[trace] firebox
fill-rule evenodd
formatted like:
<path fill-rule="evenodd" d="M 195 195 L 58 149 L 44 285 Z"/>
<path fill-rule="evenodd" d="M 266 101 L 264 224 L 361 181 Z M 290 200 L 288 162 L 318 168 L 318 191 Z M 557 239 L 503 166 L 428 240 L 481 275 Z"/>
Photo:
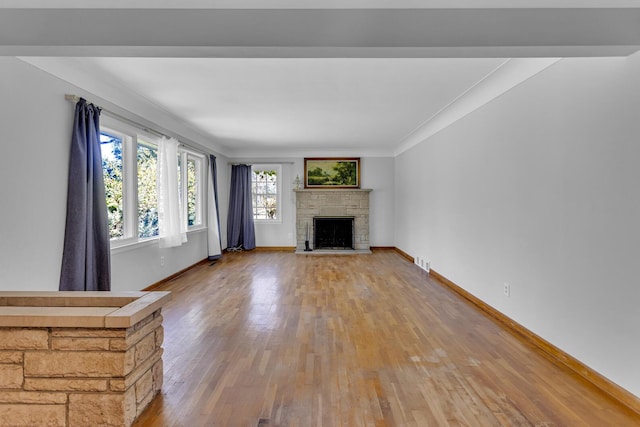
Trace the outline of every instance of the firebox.
<path fill-rule="evenodd" d="M 314 249 L 329 249 L 334 250 L 339 249 L 350 250 L 354 250 L 354 217 L 314 217 Z"/>

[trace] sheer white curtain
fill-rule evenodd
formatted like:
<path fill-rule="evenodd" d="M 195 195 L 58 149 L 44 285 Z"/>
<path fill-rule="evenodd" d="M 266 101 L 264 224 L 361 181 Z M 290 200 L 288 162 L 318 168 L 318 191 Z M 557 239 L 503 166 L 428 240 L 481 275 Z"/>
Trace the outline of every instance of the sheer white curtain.
<path fill-rule="evenodd" d="M 159 248 L 165 248 L 178 246 L 187 241 L 187 227 L 181 204 L 178 182 L 178 142 L 175 138 L 168 139 L 163 137 L 158 143 L 158 163 L 157 172 L 158 196 Z"/>

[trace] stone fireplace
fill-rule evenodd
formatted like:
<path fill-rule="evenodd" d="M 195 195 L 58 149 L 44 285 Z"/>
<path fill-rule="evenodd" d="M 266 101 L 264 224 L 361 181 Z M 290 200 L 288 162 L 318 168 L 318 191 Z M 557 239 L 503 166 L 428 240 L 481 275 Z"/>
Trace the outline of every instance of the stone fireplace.
<path fill-rule="evenodd" d="M 320 251 L 325 250 L 334 250 L 344 243 L 328 247 L 315 248 L 315 223 L 320 219 L 347 219 L 353 222 L 351 245 L 343 245 L 342 249 L 368 252 L 370 248 L 369 237 L 369 196 L 372 189 L 298 189 L 294 191 L 296 195 L 296 252 L 302 252 L 305 248 L 305 240 L 309 240 L 311 249 Z"/>

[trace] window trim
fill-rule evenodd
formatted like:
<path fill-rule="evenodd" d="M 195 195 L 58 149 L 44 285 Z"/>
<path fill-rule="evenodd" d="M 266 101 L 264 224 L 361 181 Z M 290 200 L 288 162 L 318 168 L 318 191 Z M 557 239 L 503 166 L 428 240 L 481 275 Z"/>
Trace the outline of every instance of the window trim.
<path fill-rule="evenodd" d="M 252 171 L 257 170 L 272 170 L 276 171 L 277 180 L 276 183 L 276 208 L 278 212 L 276 219 L 259 219 L 253 218 L 254 224 L 283 224 L 282 213 L 282 164 L 263 164 L 257 163 L 251 165 Z"/>
<path fill-rule="evenodd" d="M 134 150 L 136 146 L 133 142 L 136 136 L 135 129 L 120 122 L 107 118 L 106 120 L 101 118 L 100 132 L 111 134 L 120 138 L 123 144 L 122 153 L 123 205 L 123 236 L 120 238 L 110 238 L 110 245 L 111 249 L 130 245 L 138 241 L 137 234 L 137 209 L 133 208 L 137 205 L 137 188 L 131 189 L 129 183 L 136 174 L 136 158 Z"/>
<path fill-rule="evenodd" d="M 208 184 L 206 181 L 207 177 L 205 173 L 207 169 L 206 159 L 205 155 L 191 150 L 183 146 L 179 146 L 179 151 L 181 158 L 181 164 L 186 165 L 189 160 L 194 160 L 196 168 L 196 183 L 201 183 L 196 188 L 196 217 L 197 221 L 192 225 L 188 225 L 188 167 L 181 167 L 181 181 L 182 185 L 181 192 L 184 202 L 182 207 L 184 217 L 187 222 L 187 230 L 197 230 L 207 227 L 205 207 L 205 190 Z"/>
<path fill-rule="evenodd" d="M 151 150 L 155 150 L 157 159 L 159 148 L 156 140 L 158 139 L 150 134 L 138 131 L 135 136 L 135 142 L 133 152 L 134 150 L 135 155 L 134 159 L 136 159 L 135 164 L 135 182 L 134 186 L 135 194 L 135 209 L 131 209 L 135 218 L 136 224 L 135 234 L 139 242 L 159 239 L 159 228 L 158 230 L 158 234 L 146 237 L 140 237 L 139 223 L 140 219 L 138 215 L 139 203 L 139 196 L 138 192 L 139 186 L 137 165 L 138 147 L 141 146 L 145 147 Z M 156 199 L 160 198 L 159 197 L 157 185 L 157 177 L 156 179 Z M 157 168 L 156 170 L 156 177 L 157 175 Z"/>

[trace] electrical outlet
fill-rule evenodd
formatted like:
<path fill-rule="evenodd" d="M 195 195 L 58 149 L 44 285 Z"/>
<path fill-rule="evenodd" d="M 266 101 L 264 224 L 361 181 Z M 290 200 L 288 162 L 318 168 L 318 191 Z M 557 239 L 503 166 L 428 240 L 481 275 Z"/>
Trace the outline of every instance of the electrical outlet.
<path fill-rule="evenodd" d="M 160 266 L 163 267 L 164 267 L 165 263 L 165 258 L 166 257 L 162 256 L 160 258 Z"/>
<path fill-rule="evenodd" d="M 510 286 L 509 284 L 505 282 L 503 285 L 503 292 L 505 296 L 510 297 Z"/>

